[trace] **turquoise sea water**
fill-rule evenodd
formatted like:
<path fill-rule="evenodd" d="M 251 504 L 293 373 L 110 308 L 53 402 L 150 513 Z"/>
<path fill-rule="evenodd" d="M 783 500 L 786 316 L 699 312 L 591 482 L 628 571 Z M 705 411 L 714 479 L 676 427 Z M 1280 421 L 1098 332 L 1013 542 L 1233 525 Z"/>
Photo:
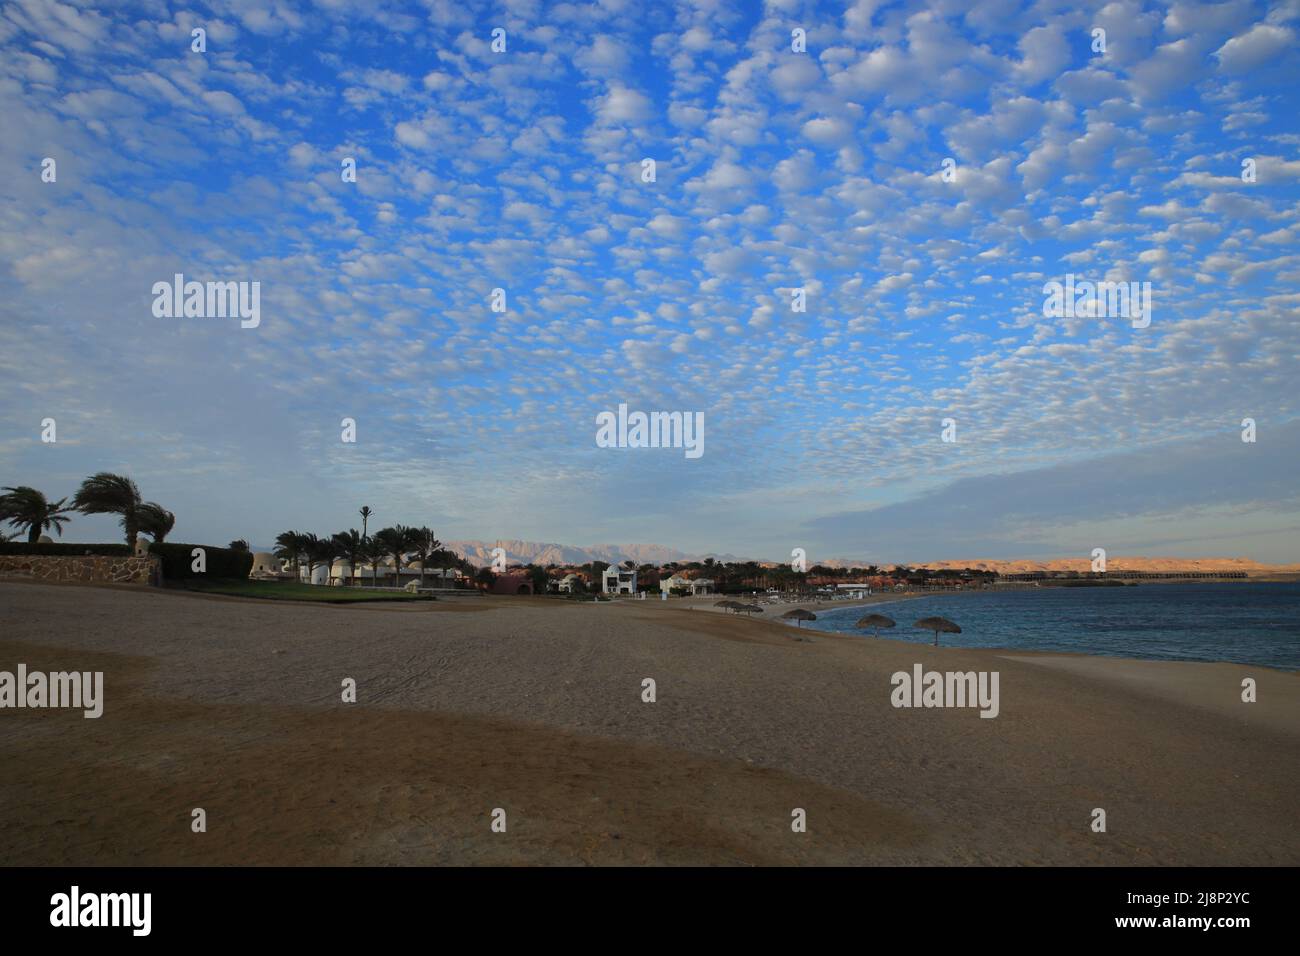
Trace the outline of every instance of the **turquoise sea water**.
<path fill-rule="evenodd" d="M 910 626 L 920 618 L 937 615 L 948 618 L 963 627 L 962 635 L 940 634 L 940 643 L 972 647 L 1058 651 L 1161 660 L 1227 661 L 1265 665 L 1290 670 L 1300 669 L 1300 583 L 1189 584 L 1091 588 L 1046 588 L 998 592 L 990 591 L 938 595 L 868 607 L 817 609 L 818 619 L 804 627 L 872 637 L 871 631 L 859 631 L 852 626 L 862 616 L 877 611 L 897 620 L 898 626 L 880 636 L 923 643 L 933 642 L 933 634 Z"/>

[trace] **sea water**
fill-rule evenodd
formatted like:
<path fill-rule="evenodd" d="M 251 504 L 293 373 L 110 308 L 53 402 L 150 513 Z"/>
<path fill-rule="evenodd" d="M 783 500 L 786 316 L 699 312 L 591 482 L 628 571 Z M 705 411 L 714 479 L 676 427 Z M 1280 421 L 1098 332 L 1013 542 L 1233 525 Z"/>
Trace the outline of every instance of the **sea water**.
<path fill-rule="evenodd" d="M 962 626 L 963 634 L 940 634 L 940 645 L 1081 653 L 1158 660 L 1224 661 L 1265 665 L 1288 670 L 1300 669 L 1300 583 L 1240 583 L 1145 584 L 1119 587 L 1040 588 L 1020 590 L 946 593 L 865 607 L 830 608 L 809 604 L 819 618 L 803 627 L 872 637 L 871 629 L 855 629 L 856 620 L 875 611 L 896 619 L 898 627 L 880 631 L 880 637 L 933 644 L 933 632 L 913 628 L 913 621 L 930 616 L 943 616 Z"/>

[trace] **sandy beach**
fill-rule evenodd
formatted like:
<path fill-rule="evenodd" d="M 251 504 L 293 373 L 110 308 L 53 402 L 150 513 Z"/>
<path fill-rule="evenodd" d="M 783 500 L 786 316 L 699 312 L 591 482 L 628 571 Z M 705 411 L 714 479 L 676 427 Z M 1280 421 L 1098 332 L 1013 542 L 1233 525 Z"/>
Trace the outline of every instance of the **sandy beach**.
<path fill-rule="evenodd" d="M 471 598 L 397 607 L 320 606 L 214 597 L 156 590 L 0 582 L 0 669 L 103 670 L 105 713 L 96 721 L 69 710 L 0 710 L 0 859 L 6 864 L 771 864 L 1290 865 L 1300 864 L 1300 677 L 1266 668 L 978 650 L 792 630 L 771 606 L 754 618 L 698 612 L 715 601 L 580 603 L 540 598 Z M 985 720 L 973 709 L 895 709 L 889 675 L 917 664 L 937 670 L 997 670 L 1001 676 L 1001 713 Z M 1243 677 L 1258 681 L 1258 703 L 1239 702 Z M 207 811 L 208 833 L 191 833 L 191 809 Z M 807 833 L 791 832 L 792 809 L 807 810 Z M 507 833 L 490 831 L 493 808 L 506 810 Z M 1089 829 L 1096 807 L 1107 810 L 1107 833 Z M 357 703 L 339 698 L 345 677 L 357 681 Z M 642 702 L 642 679 L 656 681 L 657 702 Z"/>

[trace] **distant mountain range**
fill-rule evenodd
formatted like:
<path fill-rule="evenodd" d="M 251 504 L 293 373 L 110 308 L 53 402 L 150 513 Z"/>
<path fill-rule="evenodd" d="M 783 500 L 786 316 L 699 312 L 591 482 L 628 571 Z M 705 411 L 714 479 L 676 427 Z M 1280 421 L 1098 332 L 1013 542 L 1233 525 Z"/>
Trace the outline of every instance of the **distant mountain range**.
<path fill-rule="evenodd" d="M 629 559 L 637 564 L 702 561 L 710 557 L 719 562 L 757 560 L 761 565 L 774 566 L 787 562 L 740 557 L 727 553 L 694 554 L 655 544 L 607 544 L 577 546 L 546 542 L 461 540 L 447 542 L 445 546 L 477 566 L 490 566 L 496 546 L 504 549 L 509 564 L 579 565 L 598 560 L 613 565 Z M 1188 572 L 1193 571 L 1243 571 L 1252 574 L 1300 572 L 1300 564 L 1270 565 L 1239 557 L 1174 558 L 1110 556 L 1107 562 L 1107 570 Z M 1088 557 L 1048 559 L 978 559 L 934 561 L 913 566 L 934 570 L 967 568 L 1005 573 L 1023 573 L 1037 571 L 1088 571 L 1092 565 Z M 897 562 L 879 560 L 836 558 L 822 559 L 809 555 L 809 564 L 835 568 L 864 567 L 874 564 L 891 569 Z"/>
<path fill-rule="evenodd" d="M 672 561 L 682 562 L 699 561 L 711 556 L 718 561 L 733 561 L 748 560 L 728 554 L 696 555 L 654 544 L 602 544 L 587 546 L 574 546 L 555 543 L 514 540 L 487 541 L 475 540 L 448 541 L 445 546 L 475 565 L 486 566 L 492 564 L 494 548 L 504 548 L 508 564 L 579 565 L 595 561 L 618 564 L 628 559 L 639 564 L 660 564 Z"/>
<path fill-rule="evenodd" d="M 1256 574 L 1300 572 L 1300 564 L 1270 565 L 1239 557 L 1210 557 L 1194 558 L 1109 556 L 1106 563 L 1107 571 L 1176 572 L 1210 572 L 1239 571 Z M 1070 571 L 1085 572 L 1091 570 L 1091 561 L 1088 557 L 1039 560 L 1022 559 L 1002 560 L 955 560 L 926 563 L 918 566 L 934 570 L 967 568 L 994 571 L 1000 573 L 1027 573 L 1039 571 Z"/>

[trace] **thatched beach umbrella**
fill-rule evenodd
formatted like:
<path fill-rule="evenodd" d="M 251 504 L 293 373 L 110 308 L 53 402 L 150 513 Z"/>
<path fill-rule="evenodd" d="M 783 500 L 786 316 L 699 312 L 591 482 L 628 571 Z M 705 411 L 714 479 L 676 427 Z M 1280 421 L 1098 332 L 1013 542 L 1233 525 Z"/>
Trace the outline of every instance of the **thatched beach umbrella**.
<path fill-rule="evenodd" d="M 934 644 L 937 648 L 939 644 L 939 633 L 962 633 L 960 626 L 945 618 L 936 616 L 924 618 L 914 623 L 915 627 L 933 631 L 935 635 Z"/>
<path fill-rule="evenodd" d="M 748 613 L 764 613 L 763 609 L 756 604 L 749 604 L 747 605 L 742 605 L 737 609 Z"/>
<path fill-rule="evenodd" d="M 789 611 L 782 615 L 782 619 L 800 622 L 798 626 L 802 626 L 802 622 L 816 620 L 818 615 L 805 609 L 797 608 Z"/>
<path fill-rule="evenodd" d="M 869 627 L 875 629 L 874 636 L 878 638 L 878 632 L 880 628 L 892 628 L 896 626 L 896 622 L 887 616 L 877 613 L 873 613 L 863 617 L 856 622 L 855 627 L 864 629 Z"/>
<path fill-rule="evenodd" d="M 722 607 L 730 611 L 738 611 L 743 605 L 739 602 L 732 600 L 722 600 L 724 601 L 715 602 L 715 607 Z"/>

